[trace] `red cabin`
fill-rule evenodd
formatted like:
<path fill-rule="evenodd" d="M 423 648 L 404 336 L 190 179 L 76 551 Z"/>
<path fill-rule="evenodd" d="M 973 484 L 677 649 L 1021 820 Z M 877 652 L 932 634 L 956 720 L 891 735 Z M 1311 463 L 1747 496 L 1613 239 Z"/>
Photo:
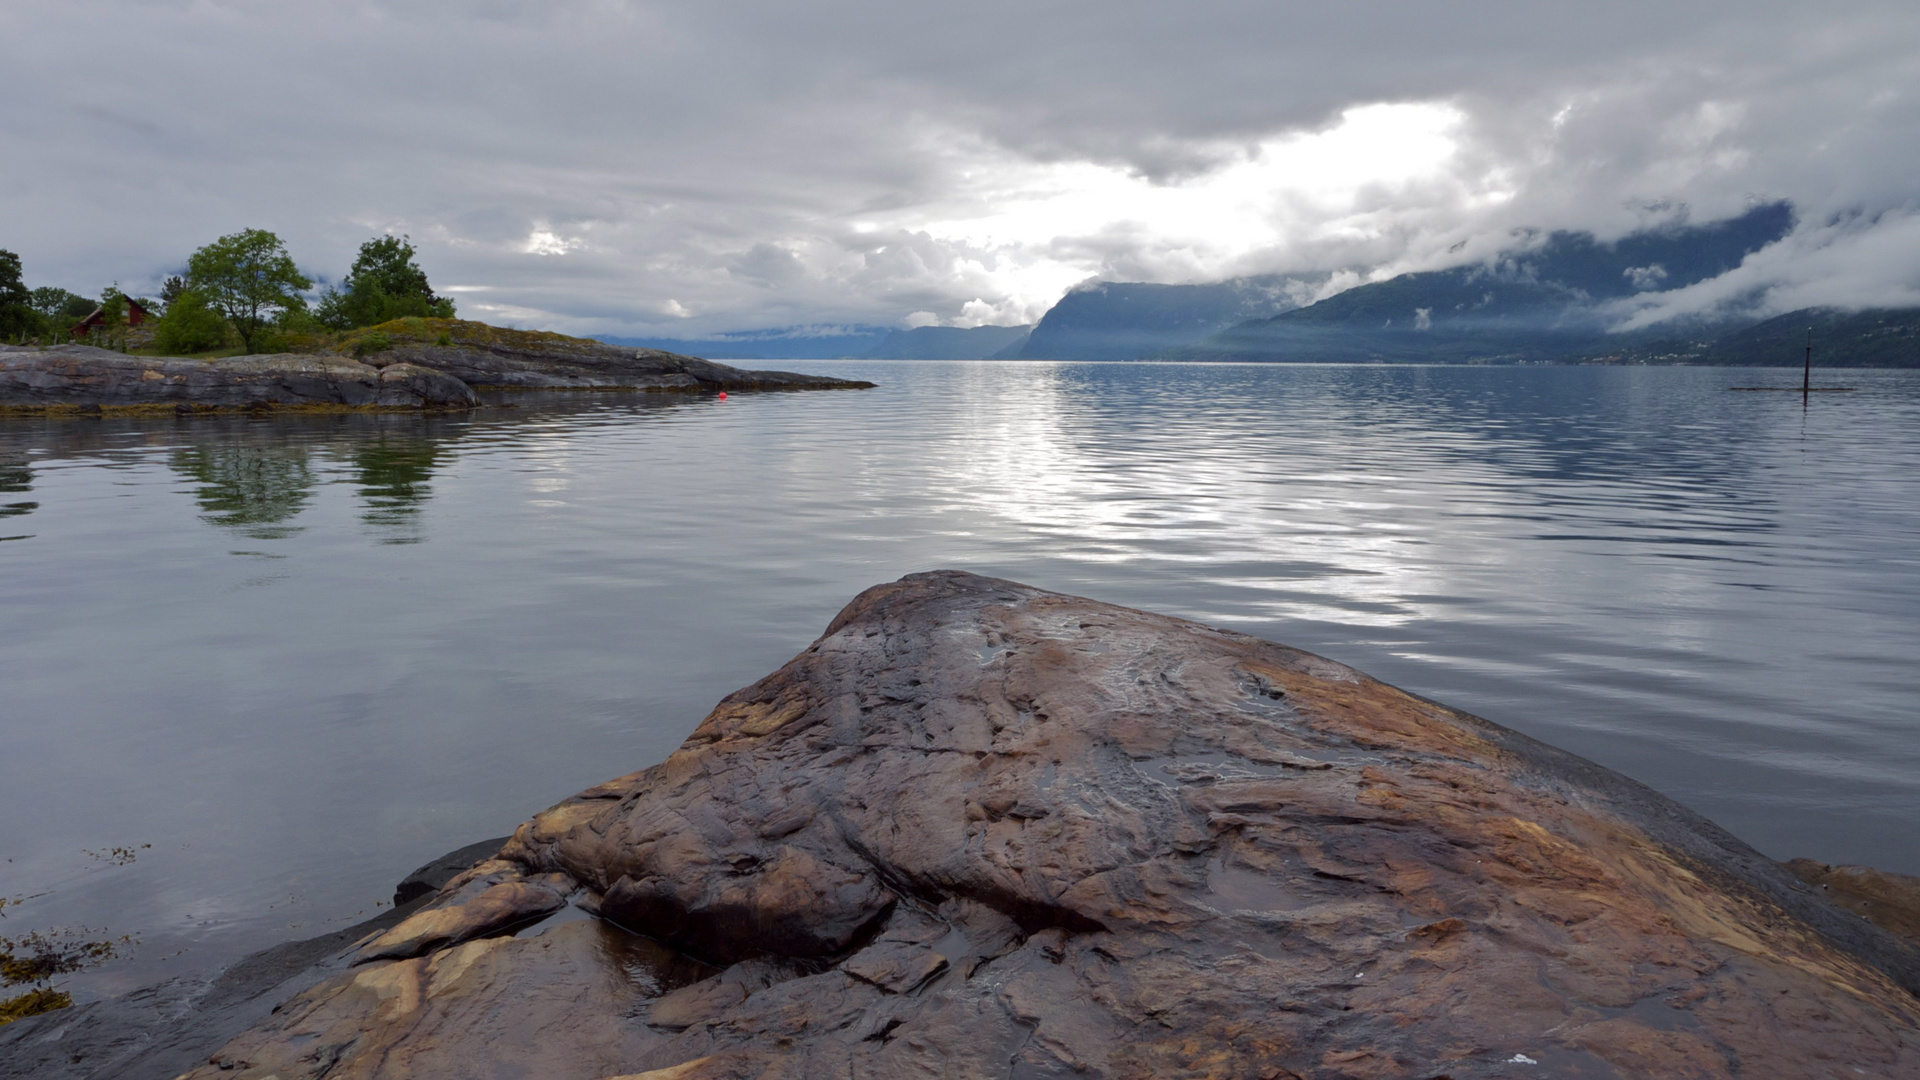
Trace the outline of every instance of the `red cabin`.
<path fill-rule="evenodd" d="M 86 338 L 91 330 L 103 323 L 105 317 L 104 305 L 97 308 L 72 328 L 71 335 L 76 338 Z M 139 326 L 153 316 L 137 301 L 130 297 L 125 297 L 127 308 L 127 324 L 130 328 Z"/>

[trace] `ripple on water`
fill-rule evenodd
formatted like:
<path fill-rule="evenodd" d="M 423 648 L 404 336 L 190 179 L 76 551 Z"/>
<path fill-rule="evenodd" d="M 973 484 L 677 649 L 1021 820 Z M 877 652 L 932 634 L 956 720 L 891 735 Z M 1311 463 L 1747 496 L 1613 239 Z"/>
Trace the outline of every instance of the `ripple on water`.
<path fill-rule="evenodd" d="M 951 565 L 1215 623 L 1319 652 L 1613 766 L 1695 807 L 1768 853 L 1920 871 L 1920 513 L 1920 373 L 1861 372 L 1845 402 L 1725 393 L 1741 374 L 1702 369 L 797 362 L 775 365 L 873 379 L 871 392 L 694 397 L 608 394 L 523 395 L 474 415 L 0 420 L 0 686 L 0 802 L 11 844 L 0 893 L 55 890 L 19 914 L 141 934 L 135 960 L 85 985 L 111 989 L 349 923 L 427 857 L 509 828 L 562 795 L 662 758 L 719 697 L 785 662 L 860 588 L 916 570 Z M 100 869 L 80 851 L 152 841 L 135 866 Z"/>

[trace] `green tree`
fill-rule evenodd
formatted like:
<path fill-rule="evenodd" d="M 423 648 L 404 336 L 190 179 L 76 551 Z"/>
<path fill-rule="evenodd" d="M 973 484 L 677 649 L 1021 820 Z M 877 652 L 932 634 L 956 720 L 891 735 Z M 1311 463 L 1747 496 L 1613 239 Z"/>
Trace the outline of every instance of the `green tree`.
<path fill-rule="evenodd" d="M 189 288 L 202 294 L 208 302 L 225 314 L 248 353 L 253 353 L 256 340 L 277 314 L 305 304 L 298 294 L 312 287 L 312 281 L 298 270 L 279 237 L 265 230 L 249 229 L 219 239 L 195 252 L 188 261 L 186 280 Z"/>
<path fill-rule="evenodd" d="M 322 323 L 338 330 L 374 325 L 401 317 L 454 317 L 454 301 L 434 295 L 426 275 L 415 260 L 417 254 L 408 237 L 376 237 L 364 243 L 341 288 L 328 288 L 319 305 L 318 317 Z"/>
<path fill-rule="evenodd" d="M 63 288 L 53 287 L 40 287 L 32 290 L 32 305 L 40 314 L 57 327 L 68 326 L 91 313 L 96 304 L 93 300 Z"/>
<path fill-rule="evenodd" d="M 12 251 L 0 250 L 0 338 L 21 339 L 41 329 L 43 321 L 32 305 L 32 294 L 24 284 L 21 259 Z"/>
<path fill-rule="evenodd" d="M 170 275 L 163 282 L 159 301 L 163 305 L 171 305 L 183 292 L 187 291 L 187 286 L 183 277 L 179 275 Z"/>
<path fill-rule="evenodd" d="M 169 354 L 188 354 L 212 350 L 225 344 L 228 330 L 226 321 L 220 313 L 212 308 L 202 294 L 190 289 L 182 289 L 173 296 L 157 323 L 154 342 L 159 351 Z"/>

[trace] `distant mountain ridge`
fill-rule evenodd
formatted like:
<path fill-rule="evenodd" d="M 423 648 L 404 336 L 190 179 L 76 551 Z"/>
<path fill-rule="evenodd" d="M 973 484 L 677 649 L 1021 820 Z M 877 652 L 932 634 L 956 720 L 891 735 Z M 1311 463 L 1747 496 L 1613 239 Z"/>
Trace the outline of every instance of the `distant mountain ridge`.
<path fill-rule="evenodd" d="M 893 331 L 864 354 L 868 359 L 975 359 L 1002 358 L 1011 351 L 1017 353 L 1033 329 L 1032 325 L 986 326 L 965 328 L 929 326 Z"/>
<path fill-rule="evenodd" d="M 1655 228 L 1605 242 L 1584 231 L 1518 234 L 1514 248 L 1490 260 L 1361 285 L 1302 306 L 1328 276 L 1268 275 L 1189 285 L 1098 281 L 1071 288 L 1033 327 L 924 327 L 907 330 L 862 325 L 797 327 L 730 333 L 707 339 L 602 338 L 610 343 L 650 346 L 724 361 L 825 358 L 1129 360 L 1142 359 L 1326 362 L 1480 363 L 1555 362 L 1795 365 L 1800 362 L 1808 326 L 1813 328 L 1817 364 L 1832 366 L 1920 366 L 1920 307 L 1857 312 L 1813 308 L 1765 319 L 1738 316 L 1675 322 L 1631 333 L 1609 332 L 1626 303 L 1716 278 L 1791 231 L 1796 219 L 1791 204 L 1774 201 L 1722 221 Z"/>
<path fill-rule="evenodd" d="M 1225 327 L 1298 307 L 1304 288 L 1299 280 L 1276 275 L 1239 278 L 1217 283 L 1181 285 L 1100 281 L 1073 288 L 1043 316 L 1017 354 L 1021 359 L 1092 360 L 1133 360 L 1167 348 L 1192 344 Z"/>
<path fill-rule="evenodd" d="M 1630 344 L 1608 358 L 1634 362 L 1729 366 L 1799 366 L 1803 363 L 1810 332 L 1814 367 L 1871 367 L 1904 368 L 1920 367 L 1920 307 L 1843 311 L 1831 308 L 1801 309 L 1696 340 L 1656 339 Z"/>
<path fill-rule="evenodd" d="M 1350 289 L 1311 305 L 1235 325 L 1190 346 L 1160 354 L 1168 358 L 1297 361 L 1387 361 L 1454 362 L 1556 358 L 1607 344 L 1609 304 L 1642 293 L 1664 292 L 1716 277 L 1791 230 L 1795 217 L 1789 203 L 1769 203 L 1720 222 L 1647 231 L 1602 244 L 1589 233 L 1555 232 L 1534 245 L 1487 262 L 1436 271 L 1411 273 Z"/>

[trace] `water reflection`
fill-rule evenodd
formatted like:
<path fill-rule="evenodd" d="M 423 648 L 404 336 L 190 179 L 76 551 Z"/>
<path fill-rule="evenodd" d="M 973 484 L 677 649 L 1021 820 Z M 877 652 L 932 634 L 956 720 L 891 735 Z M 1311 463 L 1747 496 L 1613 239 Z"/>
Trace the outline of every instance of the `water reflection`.
<path fill-rule="evenodd" d="M 176 887 L 79 900 L 68 918 L 145 929 L 208 924 L 151 955 L 264 946 L 286 935 L 264 905 L 292 889 L 345 918 L 427 857 L 513 826 L 557 796 L 663 757 L 719 696 L 785 662 L 858 589 L 916 570 L 952 565 L 1228 626 L 1327 654 L 1618 768 L 1688 803 L 1768 852 L 1920 872 L 1920 666 L 1920 373 L 1864 373 L 1846 403 L 1767 402 L 1725 393 L 1728 374 L 1703 370 L 1287 368 L 871 362 L 805 367 L 880 382 L 860 394 L 677 396 L 552 395 L 470 415 L 0 421 L 1 505 L 36 499 L 34 541 L 0 544 L 0 807 L 20 823 L 22 867 L 141 825 L 176 864 Z M 264 568 L 226 552 L 272 547 L 274 588 L 248 588 Z M 284 536 L 272 544 L 230 542 L 246 531 Z"/>
<path fill-rule="evenodd" d="M 32 491 L 32 471 L 26 462 L 0 460 L 0 497 Z M 37 508 L 38 504 L 34 502 L 17 501 L 0 504 L 0 517 L 17 516 L 26 514 Z"/>
<path fill-rule="evenodd" d="M 357 493 L 363 502 L 362 520 L 376 530 L 384 544 L 417 543 L 423 538 L 417 516 L 433 492 L 429 482 L 448 453 L 441 442 L 425 434 L 382 433 L 371 440 L 353 443 L 349 453 L 357 484 Z"/>
<path fill-rule="evenodd" d="M 536 495 L 551 496 L 566 486 L 562 432 L 668 416 L 690 405 L 676 395 L 542 394 L 492 394 L 494 409 L 471 415 L 354 414 L 270 417 L 212 416 L 187 419 L 32 417 L 0 421 L 0 520 L 38 511 L 41 503 L 7 497 L 33 490 L 34 470 L 80 460 L 113 470 L 137 469 L 157 451 L 167 468 L 194 485 L 189 492 L 207 525 L 254 540 L 286 540 L 300 534 L 322 487 L 336 483 L 350 486 L 359 504 L 359 518 L 379 544 L 417 544 L 427 537 L 421 513 L 434 494 L 433 480 L 456 460 L 458 445 L 472 440 L 488 447 L 510 442 L 541 475 L 530 481 Z"/>
<path fill-rule="evenodd" d="M 14 500 L 10 497 L 32 491 L 32 472 L 26 462 L 0 458 L 0 498 L 8 500 L 0 503 L 0 531 L 4 531 L 4 519 L 23 516 L 37 509 L 39 504 L 33 501 Z M 29 539 L 25 536 L 0 535 L 0 540 Z"/>
<path fill-rule="evenodd" d="M 316 479 L 307 446 L 268 442 L 222 442 L 192 445 L 173 453 L 169 463 L 177 473 L 202 485 L 193 493 L 206 522 L 256 540 L 280 540 L 298 533 L 301 528 L 289 523 L 304 509 L 312 497 Z"/>

